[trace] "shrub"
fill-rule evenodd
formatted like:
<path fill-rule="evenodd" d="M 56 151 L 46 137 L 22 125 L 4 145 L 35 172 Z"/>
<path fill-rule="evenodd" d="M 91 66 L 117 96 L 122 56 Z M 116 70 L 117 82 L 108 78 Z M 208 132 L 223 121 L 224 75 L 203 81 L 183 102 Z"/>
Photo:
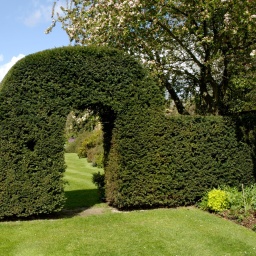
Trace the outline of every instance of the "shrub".
<path fill-rule="evenodd" d="M 67 119 L 65 127 L 65 137 L 66 139 L 65 152 L 70 153 L 74 153 L 81 154 L 81 157 L 85 157 L 82 152 L 80 152 L 82 145 L 82 144 L 87 137 L 91 136 L 91 132 L 95 129 L 95 127 L 99 126 L 99 122 L 98 117 L 94 112 L 87 109 L 84 111 L 71 111 L 68 116 Z"/>
<path fill-rule="evenodd" d="M 92 181 L 97 187 L 99 191 L 99 193 L 101 200 L 105 200 L 105 175 L 99 172 L 95 173 L 93 173 Z"/>
<path fill-rule="evenodd" d="M 199 207 L 203 210 L 209 210 L 219 212 L 230 209 L 231 213 L 229 214 L 247 214 L 248 211 L 256 211 L 256 184 L 245 187 L 242 185 L 240 190 L 236 187 L 225 186 L 220 186 L 220 188 L 211 190 L 204 195 L 199 204 Z"/>
<path fill-rule="evenodd" d="M 237 187 L 223 186 L 222 188 L 227 194 L 230 207 L 231 210 L 235 210 L 242 211 L 246 212 L 252 210 L 256 211 L 256 184 L 251 185 L 249 186 L 245 186 L 245 188 L 243 184 L 240 187 L 240 191 Z"/>
<path fill-rule="evenodd" d="M 225 186 L 220 186 L 220 190 L 221 189 L 226 192 L 228 203 L 229 201 L 229 209 L 233 211 L 235 211 L 243 209 L 243 199 L 241 191 L 239 191 L 238 187 L 233 187 L 227 186 L 223 185 Z"/>
<path fill-rule="evenodd" d="M 207 203 L 207 208 L 211 210 L 216 212 L 220 212 L 225 210 L 229 208 L 229 205 L 227 193 L 225 191 L 218 189 L 214 189 L 207 193 L 208 198 Z"/>
<path fill-rule="evenodd" d="M 68 153 L 74 153 L 78 154 L 79 152 L 80 147 L 81 149 L 82 144 L 87 137 L 89 136 L 90 132 L 85 130 L 86 131 L 80 131 L 82 132 L 78 133 L 76 137 L 74 137 L 70 142 L 69 139 L 66 143 L 65 148 L 65 152 Z"/>
<path fill-rule="evenodd" d="M 237 132 L 237 124 L 234 117 L 220 117 L 183 116 L 167 117 L 153 112 L 139 112 L 133 109 L 132 114 L 136 113 L 136 118 L 128 112 L 125 119 L 117 120 L 114 130 L 117 134 L 115 139 L 118 143 L 117 152 L 112 151 L 117 163 L 106 167 L 106 179 L 112 187 L 113 177 L 116 177 L 112 189 L 119 192 L 115 194 L 112 202 L 116 206 L 123 208 L 149 207 L 193 205 L 203 196 L 205 192 L 224 184 L 234 187 L 242 183 L 247 186 L 255 182 L 254 170 L 253 149 Z M 115 170 L 119 166 L 121 172 Z M 106 186 L 106 194 L 110 187 Z"/>
<path fill-rule="evenodd" d="M 86 136 L 83 141 L 78 151 L 78 156 L 82 158 L 85 157 L 85 159 L 88 155 L 88 151 L 93 148 L 94 148 L 98 145 L 102 145 L 103 141 L 102 132 L 101 130 L 93 130 L 95 131 L 87 132 Z"/>
<path fill-rule="evenodd" d="M 256 184 L 250 186 L 248 186 L 244 188 L 242 185 L 242 195 L 243 199 L 244 207 L 245 212 L 251 210 L 252 210 L 256 211 Z"/>
<path fill-rule="evenodd" d="M 87 158 L 88 163 L 89 162 L 93 164 L 91 165 L 101 168 L 103 167 L 103 156 L 104 152 L 103 147 L 103 135 L 102 130 L 94 130 L 90 132 L 87 132 L 87 135 L 79 148 L 78 153 L 79 158 L 83 157 Z"/>

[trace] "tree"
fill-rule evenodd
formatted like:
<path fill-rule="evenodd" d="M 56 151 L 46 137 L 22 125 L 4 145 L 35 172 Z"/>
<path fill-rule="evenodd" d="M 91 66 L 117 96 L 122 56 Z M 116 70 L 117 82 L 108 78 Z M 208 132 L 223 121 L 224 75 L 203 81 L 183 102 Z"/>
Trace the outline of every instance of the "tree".
<path fill-rule="evenodd" d="M 243 109 L 243 103 L 247 96 L 255 87 L 255 79 L 250 79 L 255 69 L 256 29 L 256 5 L 254 0 L 122 0 L 67 0 L 67 7 L 61 7 L 63 13 L 55 18 L 55 12 L 53 6 L 53 22 L 51 26 L 46 32 L 50 32 L 57 22 L 61 22 L 62 26 L 69 36 L 71 42 L 84 45 L 94 44 L 99 45 L 106 45 L 124 50 L 142 60 L 151 70 L 162 86 L 166 88 L 174 101 L 180 114 L 188 114 L 183 104 L 184 100 L 191 99 L 195 102 L 198 112 L 205 114 L 222 114 Z"/>

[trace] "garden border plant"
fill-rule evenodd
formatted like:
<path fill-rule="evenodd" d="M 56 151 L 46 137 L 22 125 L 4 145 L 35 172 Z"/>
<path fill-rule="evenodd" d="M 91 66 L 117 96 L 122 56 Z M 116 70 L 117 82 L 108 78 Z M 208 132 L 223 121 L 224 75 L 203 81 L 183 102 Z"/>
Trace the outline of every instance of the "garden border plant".
<path fill-rule="evenodd" d="M 76 46 L 48 50 L 27 56 L 18 62 L 6 76 L 0 86 L 0 218 L 11 217 L 24 217 L 61 211 L 64 203 L 63 174 L 65 170 L 64 157 L 64 129 L 68 113 L 72 110 L 92 109 L 99 116 L 103 129 L 106 200 L 112 205 L 124 209 L 145 208 L 163 206 L 193 205 L 209 188 L 223 184 L 234 186 L 239 182 L 248 185 L 255 181 L 254 162 L 254 145 L 238 134 L 235 120 L 219 117 L 165 117 L 164 112 L 164 101 L 163 92 L 158 85 L 154 83 L 145 69 L 129 55 L 114 49 Z"/>
<path fill-rule="evenodd" d="M 238 187 L 223 186 L 207 191 L 198 204 L 200 209 L 215 213 L 221 216 L 232 220 L 256 231 L 256 183 L 246 187 L 242 184 Z"/>

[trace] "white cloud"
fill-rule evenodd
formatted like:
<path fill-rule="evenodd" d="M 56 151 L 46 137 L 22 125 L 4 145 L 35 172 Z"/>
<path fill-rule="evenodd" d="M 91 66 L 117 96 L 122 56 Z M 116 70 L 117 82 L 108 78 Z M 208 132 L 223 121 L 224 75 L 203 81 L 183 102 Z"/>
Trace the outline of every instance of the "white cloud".
<path fill-rule="evenodd" d="M 34 5 L 33 10 L 30 15 L 29 15 L 24 19 L 24 23 L 25 25 L 30 27 L 34 27 L 38 24 L 44 22 L 50 22 L 52 13 L 53 2 L 52 0 L 50 1 L 46 1 L 50 3 L 47 5 L 43 5 L 38 2 L 40 1 L 34 1 Z M 55 11 L 59 13 L 61 13 L 60 5 L 61 6 L 65 6 L 64 1 L 60 0 L 62 1 L 58 1 L 55 7 Z"/>
<path fill-rule="evenodd" d="M 26 26 L 33 27 L 37 25 L 38 23 L 45 22 L 50 22 L 51 20 L 51 11 L 52 7 L 50 6 L 46 6 L 40 5 L 38 8 L 27 17 L 24 19 L 24 23 Z"/>
<path fill-rule="evenodd" d="M 3 55 L 1 53 L 0 55 L 0 61 L 1 63 L 4 59 Z"/>
<path fill-rule="evenodd" d="M 17 56 L 12 57 L 12 60 L 11 58 L 10 62 L 7 63 L 0 66 L 0 83 L 4 77 L 12 66 L 19 60 L 24 57 L 26 56 L 22 54 L 20 54 Z"/>

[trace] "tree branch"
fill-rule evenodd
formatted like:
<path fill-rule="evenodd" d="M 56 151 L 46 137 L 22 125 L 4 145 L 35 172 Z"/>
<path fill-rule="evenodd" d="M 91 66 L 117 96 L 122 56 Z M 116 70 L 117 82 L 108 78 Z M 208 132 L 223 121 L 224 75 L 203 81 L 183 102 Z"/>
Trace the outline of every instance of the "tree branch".
<path fill-rule="evenodd" d="M 203 65 L 195 56 L 192 52 L 192 51 L 187 48 L 189 47 L 186 47 L 180 39 L 176 36 L 174 34 L 167 26 L 159 21 L 157 21 L 157 24 L 163 29 L 176 41 L 177 41 L 180 46 L 186 51 L 196 64 L 200 67 L 204 66 Z"/>

